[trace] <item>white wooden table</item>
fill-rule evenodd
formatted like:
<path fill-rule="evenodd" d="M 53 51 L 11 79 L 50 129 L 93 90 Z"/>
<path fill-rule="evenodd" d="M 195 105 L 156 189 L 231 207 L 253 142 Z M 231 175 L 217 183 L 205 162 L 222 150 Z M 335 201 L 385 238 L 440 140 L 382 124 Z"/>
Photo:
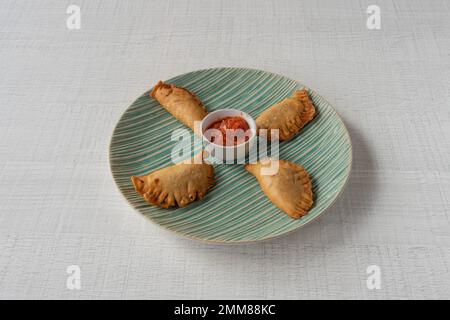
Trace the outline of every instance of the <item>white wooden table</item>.
<path fill-rule="evenodd" d="M 445 0 L 276 1 L 207 0 L 173 1 L 16 1 L 6 0 L 0 7 L 0 298 L 115 298 L 279 298 L 358 298 L 362 299 L 401 298 L 450 298 L 450 4 Z M 244 66 L 272 71 L 297 79 L 318 91 L 334 105 L 348 126 L 353 141 L 354 161 L 352 176 L 343 196 L 322 219 L 289 236 L 270 242 L 241 246 L 208 245 L 178 238 L 154 225 L 129 207 L 112 180 L 108 162 L 108 144 L 114 126 L 128 105 L 158 80 L 193 70 L 218 66 Z M 381 30 L 368 30 L 366 7 L 374 4 L 381 8 Z M 67 29 L 67 6 L 72 3 L 81 9 L 81 29 Z M 78 265 L 81 271 L 81 290 L 67 288 L 67 266 Z M 370 290 L 366 283 L 369 265 L 379 266 L 381 274 L 381 289 Z"/>

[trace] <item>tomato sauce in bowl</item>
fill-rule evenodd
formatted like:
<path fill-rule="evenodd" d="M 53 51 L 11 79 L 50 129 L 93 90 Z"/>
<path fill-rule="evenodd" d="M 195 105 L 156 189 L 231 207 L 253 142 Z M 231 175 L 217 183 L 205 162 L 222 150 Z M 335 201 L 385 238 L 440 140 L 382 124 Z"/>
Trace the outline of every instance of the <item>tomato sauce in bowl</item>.
<path fill-rule="evenodd" d="M 246 157 L 256 145 L 257 128 L 254 119 L 246 113 L 236 109 L 227 108 L 214 111 L 207 114 L 200 124 L 200 129 L 202 136 L 204 152 L 216 163 L 232 164 L 236 161 L 244 163 Z"/>
<path fill-rule="evenodd" d="M 239 116 L 233 116 L 231 117 L 226 117 L 214 122 L 208 127 L 206 131 L 208 132 L 207 137 L 210 142 L 220 145 L 224 146 L 228 146 L 237 145 L 248 141 L 251 135 L 250 130 L 249 132 L 250 127 L 246 120 Z M 214 129 L 216 130 L 209 130 Z"/>

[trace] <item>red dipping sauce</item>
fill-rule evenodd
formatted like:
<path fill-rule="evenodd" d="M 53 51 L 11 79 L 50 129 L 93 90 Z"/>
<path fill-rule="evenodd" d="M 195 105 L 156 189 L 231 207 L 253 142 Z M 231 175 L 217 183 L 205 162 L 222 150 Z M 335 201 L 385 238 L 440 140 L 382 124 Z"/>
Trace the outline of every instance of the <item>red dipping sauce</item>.
<path fill-rule="evenodd" d="M 235 117 L 227 117 L 217 121 L 213 123 L 207 128 L 205 132 L 207 137 L 209 141 L 219 145 L 228 146 L 237 145 L 245 142 L 249 140 L 251 132 L 250 132 L 248 123 L 244 118 L 237 116 Z M 211 129 L 217 129 L 215 130 L 209 130 Z"/>

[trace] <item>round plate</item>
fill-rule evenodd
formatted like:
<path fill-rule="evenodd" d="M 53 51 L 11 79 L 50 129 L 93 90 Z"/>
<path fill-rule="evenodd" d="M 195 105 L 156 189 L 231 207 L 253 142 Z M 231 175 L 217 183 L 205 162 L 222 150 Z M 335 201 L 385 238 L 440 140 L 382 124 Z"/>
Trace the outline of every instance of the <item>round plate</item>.
<path fill-rule="evenodd" d="M 113 176 L 121 192 L 133 207 L 157 224 L 180 235 L 199 240 L 227 243 L 249 242 L 270 239 L 290 232 L 311 222 L 331 206 L 341 192 L 350 174 L 352 158 L 351 143 L 348 133 L 341 119 L 331 105 L 324 98 L 308 88 L 311 97 L 318 111 L 317 117 L 310 123 L 292 140 L 280 143 L 279 157 L 301 165 L 311 174 L 314 191 L 314 205 L 309 214 L 298 220 L 292 219 L 272 204 L 262 191 L 256 179 L 244 170 L 244 165 L 215 165 L 216 184 L 202 201 L 195 202 L 184 208 L 164 209 L 149 205 L 134 189 L 129 177 L 136 175 L 143 175 L 155 170 L 171 165 L 171 151 L 177 142 L 171 140 L 172 130 L 185 127 L 166 111 L 146 92 L 127 109 L 120 119 L 113 133 L 110 148 L 110 163 Z M 241 109 L 255 118 L 265 109 L 289 96 L 296 90 L 305 87 L 298 82 L 283 76 L 264 71 L 244 68 L 216 68 L 187 73 L 166 81 L 184 87 L 197 94 L 209 111 L 225 108 Z"/>

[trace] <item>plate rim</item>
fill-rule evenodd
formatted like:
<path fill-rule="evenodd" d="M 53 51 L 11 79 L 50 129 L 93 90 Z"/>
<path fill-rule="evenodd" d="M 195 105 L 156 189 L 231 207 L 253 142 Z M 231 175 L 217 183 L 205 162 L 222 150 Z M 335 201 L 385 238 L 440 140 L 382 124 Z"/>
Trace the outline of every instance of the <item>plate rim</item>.
<path fill-rule="evenodd" d="M 305 88 L 309 91 L 314 93 L 322 98 L 334 112 L 342 125 L 345 133 L 349 142 L 350 149 L 349 156 L 349 165 L 347 171 L 345 172 L 346 178 L 339 191 L 330 204 L 319 214 L 304 224 L 300 225 L 289 231 L 279 234 L 255 240 L 216 240 L 206 239 L 189 235 L 176 231 L 158 223 L 138 210 L 123 193 L 117 181 L 112 168 L 111 152 L 112 142 L 117 127 L 127 111 L 139 98 L 144 96 L 151 91 L 153 87 L 147 90 L 137 98 L 124 110 L 113 128 L 108 147 L 108 156 L 109 170 L 116 186 L 119 192 L 133 210 L 142 216 L 148 221 L 164 230 L 168 231 L 181 239 L 187 239 L 206 244 L 227 245 L 239 245 L 252 244 L 271 241 L 279 238 L 288 236 L 302 228 L 316 221 L 331 209 L 342 195 L 350 179 L 353 166 L 353 144 L 347 127 L 341 116 L 334 107 L 324 96 L 297 80 L 281 74 L 261 69 L 242 67 L 213 67 L 209 68 L 201 69 L 186 72 L 167 79 L 169 80 L 175 77 L 181 77 L 191 73 L 214 70 L 225 69 L 232 69 L 258 71 L 286 78 L 297 83 Z"/>

